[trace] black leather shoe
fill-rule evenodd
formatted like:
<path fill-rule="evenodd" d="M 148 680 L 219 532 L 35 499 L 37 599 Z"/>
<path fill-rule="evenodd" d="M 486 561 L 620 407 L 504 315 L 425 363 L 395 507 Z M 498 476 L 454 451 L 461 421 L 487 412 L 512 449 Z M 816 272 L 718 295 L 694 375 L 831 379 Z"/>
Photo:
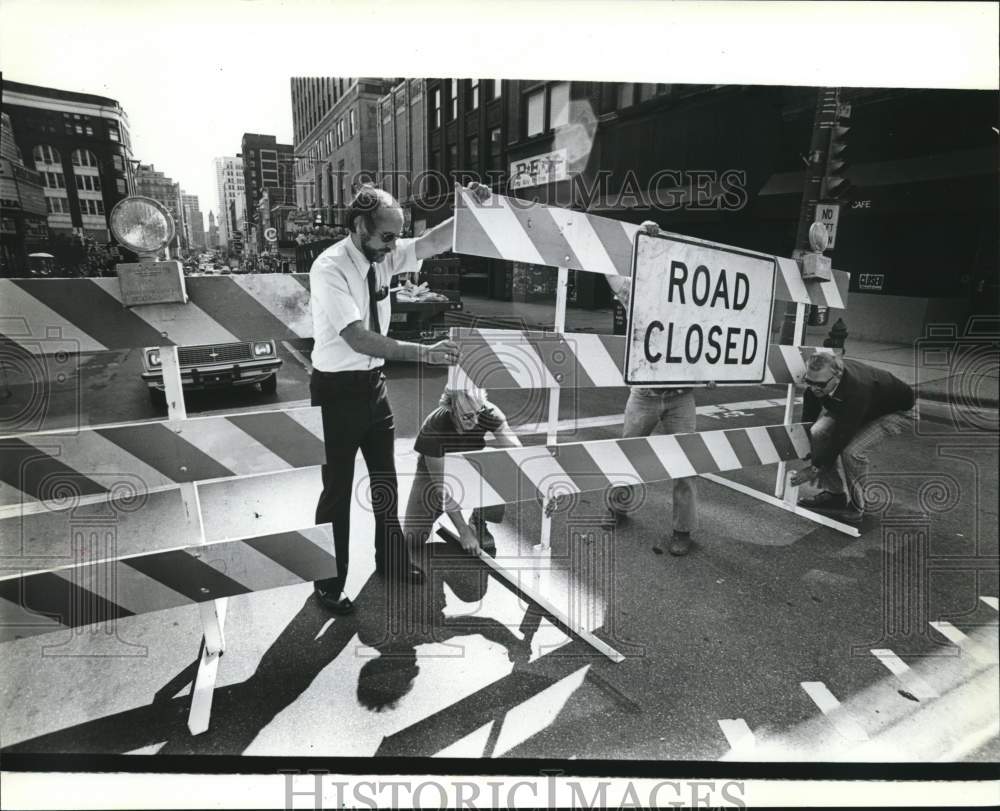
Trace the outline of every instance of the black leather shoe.
<path fill-rule="evenodd" d="M 802 497 L 798 499 L 797 505 L 812 510 L 839 509 L 845 509 L 848 505 L 846 494 L 842 493 L 833 493 L 829 491 L 823 491 L 811 496 Z"/>
<path fill-rule="evenodd" d="M 347 597 L 337 595 L 319 588 L 315 588 L 314 591 L 318 602 L 331 612 L 340 616 L 345 616 L 354 612 L 354 606 L 352 601 Z"/>

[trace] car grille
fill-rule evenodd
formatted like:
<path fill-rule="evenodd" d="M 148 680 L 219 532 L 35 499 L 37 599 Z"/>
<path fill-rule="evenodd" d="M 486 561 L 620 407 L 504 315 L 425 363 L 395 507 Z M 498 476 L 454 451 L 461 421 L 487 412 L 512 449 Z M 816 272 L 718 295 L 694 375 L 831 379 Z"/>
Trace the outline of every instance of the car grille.
<path fill-rule="evenodd" d="M 253 360 L 250 344 L 246 343 L 227 344 L 192 347 L 180 347 L 177 352 L 181 366 L 192 366 L 222 363 L 228 363 Z"/>

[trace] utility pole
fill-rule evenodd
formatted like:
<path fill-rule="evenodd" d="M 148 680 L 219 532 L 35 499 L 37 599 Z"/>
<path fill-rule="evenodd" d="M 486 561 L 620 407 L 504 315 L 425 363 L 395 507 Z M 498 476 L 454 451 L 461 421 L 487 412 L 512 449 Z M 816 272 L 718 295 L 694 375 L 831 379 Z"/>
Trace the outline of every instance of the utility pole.
<path fill-rule="evenodd" d="M 850 117 L 850 105 L 840 104 L 840 88 L 821 88 L 818 93 L 795 246 L 793 257 L 801 262 L 802 255 L 810 251 L 809 229 L 817 219 L 817 207 L 823 202 L 821 213 L 827 215 L 822 219 L 831 231 L 830 249 L 834 247 L 833 237 L 839 212 L 839 201 L 846 198 L 851 186 L 842 175 L 846 165 L 842 155 L 846 147 L 844 140 L 848 130 L 840 121 Z M 795 335 L 796 305 L 791 303 L 787 305 L 779 342 L 786 345 L 802 344 L 803 335 Z"/>

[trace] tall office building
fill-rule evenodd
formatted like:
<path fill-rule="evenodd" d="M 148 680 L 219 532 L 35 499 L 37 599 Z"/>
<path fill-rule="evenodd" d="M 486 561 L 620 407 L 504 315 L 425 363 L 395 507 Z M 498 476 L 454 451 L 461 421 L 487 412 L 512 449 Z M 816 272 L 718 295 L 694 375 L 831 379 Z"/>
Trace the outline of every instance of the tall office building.
<path fill-rule="evenodd" d="M 285 241 L 284 214 L 295 208 L 295 191 L 293 145 L 287 144 L 278 144 L 275 136 L 245 132 L 241 141 L 241 156 L 243 164 L 246 222 L 244 226 L 248 250 L 262 252 L 265 248 L 265 231 L 267 227 L 275 227 L 279 235 L 279 241 Z M 267 190 L 267 210 L 262 217 L 259 208 L 265 189 Z"/>
<path fill-rule="evenodd" d="M 195 195 L 187 194 L 182 192 L 182 209 L 184 217 L 185 235 L 190 250 L 197 250 L 201 251 L 205 249 L 205 237 L 204 222 L 199 205 L 199 198 Z"/>
<path fill-rule="evenodd" d="M 43 183 L 49 232 L 85 235 L 104 242 L 110 239 L 107 217 L 115 204 L 133 190 L 132 157 L 128 118 L 119 103 L 113 99 L 89 94 L 31 85 L 3 80 L 3 109 L 10 117 L 15 140 L 27 168 L 38 172 Z"/>
<path fill-rule="evenodd" d="M 151 198 L 163 205 L 170 213 L 174 221 L 175 231 L 175 237 L 169 245 L 172 255 L 181 247 L 187 248 L 187 241 L 184 235 L 184 218 L 180 184 L 175 182 L 163 173 L 156 170 L 154 165 L 139 164 L 135 176 L 137 193 Z"/>
<path fill-rule="evenodd" d="M 0 203 L 3 212 L 0 218 L 0 276 L 17 276 L 25 273 L 28 253 L 45 250 L 48 237 L 47 210 L 42 182 L 39 174 L 25 167 L 19 150 L 15 142 L 9 115 L 5 112 L 0 115 Z"/>
<path fill-rule="evenodd" d="M 216 250 L 219 246 L 219 237 L 214 212 L 209 210 L 208 219 L 209 227 L 208 227 L 206 248 L 209 250 Z"/>
<path fill-rule="evenodd" d="M 296 204 L 301 210 L 316 207 L 323 161 L 333 150 L 333 121 L 328 119 L 328 114 L 340 100 L 343 95 L 357 82 L 357 78 L 333 77 L 291 77 L 291 88 L 295 174 Z"/>
<path fill-rule="evenodd" d="M 237 156 L 216 157 L 213 162 L 216 180 L 218 217 L 217 221 L 218 235 L 218 247 L 224 250 L 230 248 L 234 240 L 234 235 L 242 232 L 246 204 L 244 187 L 243 160 Z"/>

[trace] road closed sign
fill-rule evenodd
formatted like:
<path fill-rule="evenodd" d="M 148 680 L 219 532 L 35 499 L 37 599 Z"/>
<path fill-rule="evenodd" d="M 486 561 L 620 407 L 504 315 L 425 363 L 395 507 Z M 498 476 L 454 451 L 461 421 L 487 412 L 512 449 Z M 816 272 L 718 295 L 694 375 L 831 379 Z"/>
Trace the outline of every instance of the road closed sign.
<path fill-rule="evenodd" d="M 711 382 L 762 383 L 766 373 L 776 269 L 774 257 L 664 236 L 652 236 L 640 232 L 635 236 L 625 379 L 628 385 L 693 384 Z"/>

